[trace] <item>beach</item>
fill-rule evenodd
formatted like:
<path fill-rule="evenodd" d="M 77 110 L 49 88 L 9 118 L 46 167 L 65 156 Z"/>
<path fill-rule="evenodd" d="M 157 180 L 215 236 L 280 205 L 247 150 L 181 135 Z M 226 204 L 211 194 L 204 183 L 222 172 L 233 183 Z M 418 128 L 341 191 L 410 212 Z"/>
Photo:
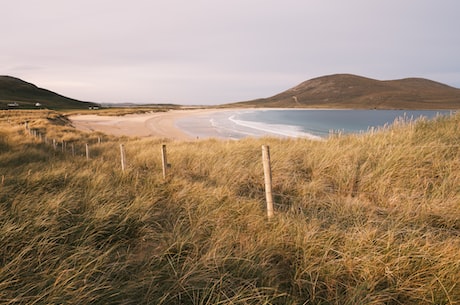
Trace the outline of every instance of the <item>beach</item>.
<path fill-rule="evenodd" d="M 223 109 L 207 108 L 202 109 L 172 110 L 165 112 L 157 112 L 119 116 L 79 115 L 70 116 L 69 118 L 77 129 L 89 131 L 99 131 L 111 135 L 141 137 L 154 137 L 175 140 L 188 140 L 208 138 L 229 139 L 237 140 L 248 137 L 260 137 L 267 136 L 287 138 L 305 138 L 317 140 L 327 138 L 332 130 L 342 133 L 360 133 L 365 132 L 372 128 L 382 128 L 389 125 L 398 120 L 412 121 L 422 117 L 431 118 L 444 113 L 441 111 L 375 110 L 347 110 L 331 109 L 327 110 L 315 109 L 281 109 L 227 108 Z M 449 114 L 445 110 L 444 114 Z"/>
<path fill-rule="evenodd" d="M 192 109 L 190 110 L 172 110 L 165 112 L 160 112 L 141 114 L 133 114 L 121 116 L 100 116 L 95 114 L 87 115 L 73 115 L 68 117 L 77 129 L 84 131 L 99 131 L 110 135 L 121 136 L 146 137 L 152 137 L 165 138 L 175 140 L 191 140 L 197 138 L 187 133 L 182 129 L 178 128 L 175 123 L 179 118 L 205 115 L 209 115 L 217 112 L 228 111 L 232 109 Z"/>

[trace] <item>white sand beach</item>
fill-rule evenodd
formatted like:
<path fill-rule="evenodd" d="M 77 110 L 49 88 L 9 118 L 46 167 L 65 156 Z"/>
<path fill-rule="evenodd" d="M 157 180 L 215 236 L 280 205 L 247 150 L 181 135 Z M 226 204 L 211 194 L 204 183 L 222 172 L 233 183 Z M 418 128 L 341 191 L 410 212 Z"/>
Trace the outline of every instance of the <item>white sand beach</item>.
<path fill-rule="evenodd" d="M 157 137 L 178 140 L 190 140 L 195 138 L 186 133 L 175 125 L 176 120 L 183 117 L 204 115 L 222 111 L 228 111 L 233 109 L 193 109 L 191 110 L 171 110 L 167 112 L 162 112 L 143 114 L 137 114 L 121 116 L 78 115 L 69 116 L 69 118 L 77 129 L 85 131 L 99 131 L 107 134 L 119 136 Z"/>

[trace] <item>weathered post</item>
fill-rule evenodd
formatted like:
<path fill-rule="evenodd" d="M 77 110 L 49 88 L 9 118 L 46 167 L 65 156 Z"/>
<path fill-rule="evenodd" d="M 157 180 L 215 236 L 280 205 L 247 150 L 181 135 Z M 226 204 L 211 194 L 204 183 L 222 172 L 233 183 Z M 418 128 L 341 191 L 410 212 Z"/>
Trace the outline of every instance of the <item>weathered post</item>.
<path fill-rule="evenodd" d="M 57 144 L 55 139 L 53 139 L 53 148 L 55 152 L 57 148 Z"/>
<path fill-rule="evenodd" d="M 121 161 L 121 166 L 123 173 L 125 170 L 126 161 L 125 156 L 125 152 L 124 145 L 122 144 L 120 144 Z"/>
<path fill-rule="evenodd" d="M 162 151 L 161 149 L 162 155 L 162 162 L 163 174 L 163 178 L 166 179 L 167 173 L 167 166 L 168 168 L 167 157 L 166 146 L 164 143 L 162 146 Z"/>
<path fill-rule="evenodd" d="M 90 157 L 89 152 L 89 144 L 87 143 L 85 144 L 86 152 L 86 158 L 88 161 Z"/>
<path fill-rule="evenodd" d="M 267 205 L 267 215 L 269 219 L 273 217 L 274 213 L 273 203 L 272 186 L 272 175 L 271 170 L 270 157 L 269 146 L 263 145 L 262 148 L 262 155 L 264 172 L 265 184 L 266 201 Z"/>
<path fill-rule="evenodd" d="M 71 145 L 71 149 L 72 157 L 75 157 L 75 146 L 73 142 Z"/>

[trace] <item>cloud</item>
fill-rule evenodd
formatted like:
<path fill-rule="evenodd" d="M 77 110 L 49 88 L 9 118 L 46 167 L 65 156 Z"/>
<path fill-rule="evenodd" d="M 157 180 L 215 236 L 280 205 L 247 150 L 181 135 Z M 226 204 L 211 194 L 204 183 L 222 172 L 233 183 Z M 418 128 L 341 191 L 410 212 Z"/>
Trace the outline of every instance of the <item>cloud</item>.
<path fill-rule="evenodd" d="M 0 57 L 0 69 L 44 86 L 54 86 L 49 89 L 77 98 L 88 100 L 141 102 L 157 100 L 180 103 L 220 103 L 269 96 L 310 78 L 328 74 L 346 72 L 382 79 L 416 76 L 438 76 L 443 81 L 455 86 L 460 86 L 460 67 L 456 56 L 460 51 L 460 44 L 455 30 L 460 27 L 460 21 L 456 15 L 460 8 L 460 4 L 454 0 L 387 1 L 381 2 L 358 0 L 343 1 L 259 0 L 218 1 L 214 0 L 163 0 L 149 1 L 145 0 L 121 1 L 95 0 L 66 1 L 50 0 L 33 1 L 18 0 L 3 3 L 0 33 L 3 42 Z"/>

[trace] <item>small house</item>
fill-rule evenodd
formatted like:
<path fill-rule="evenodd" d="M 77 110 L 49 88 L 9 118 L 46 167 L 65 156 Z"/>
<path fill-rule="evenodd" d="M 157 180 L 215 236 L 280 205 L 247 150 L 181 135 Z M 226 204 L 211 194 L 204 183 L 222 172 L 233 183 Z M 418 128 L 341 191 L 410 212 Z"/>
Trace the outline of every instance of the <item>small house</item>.
<path fill-rule="evenodd" d="M 12 103 L 8 103 L 7 106 L 9 108 L 18 108 L 19 106 L 20 105 L 16 102 Z"/>

